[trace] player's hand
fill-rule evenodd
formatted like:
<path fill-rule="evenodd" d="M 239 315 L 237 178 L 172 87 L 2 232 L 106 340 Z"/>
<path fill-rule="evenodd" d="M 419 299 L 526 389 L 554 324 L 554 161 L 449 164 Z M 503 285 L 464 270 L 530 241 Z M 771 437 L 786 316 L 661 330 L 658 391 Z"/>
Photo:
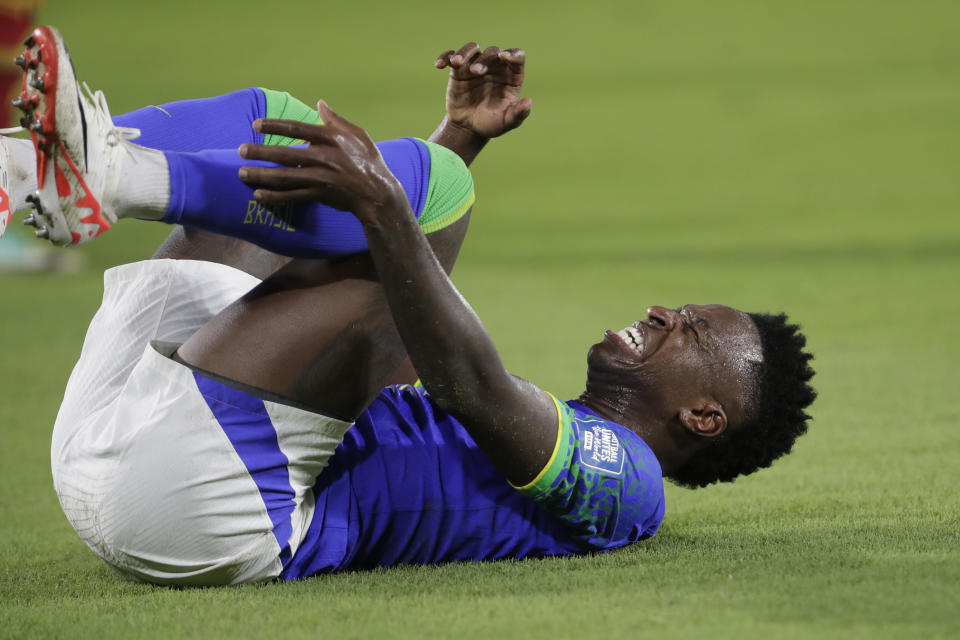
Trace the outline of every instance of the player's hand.
<path fill-rule="evenodd" d="M 485 138 L 497 137 L 519 126 L 529 116 L 531 109 L 531 100 L 520 96 L 524 76 L 525 52 L 521 49 L 504 49 L 494 46 L 482 50 L 475 42 L 464 44 L 459 50 L 449 50 L 441 54 L 434 63 L 437 69 L 449 68 L 450 72 L 446 95 L 447 118 L 449 122 Z"/>
<path fill-rule="evenodd" d="M 374 143 L 363 129 L 342 118 L 328 107 L 324 101 L 319 101 L 318 110 L 324 124 L 314 125 L 296 121 L 268 119 L 257 120 L 253 124 L 254 129 L 264 134 L 273 134 L 304 140 L 308 145 L 301 147 L 244 144 L 239 149 L 241 157 L 251 160 L 261 160 L 283 165 L 283 168 L 250 166 L 240 167 L 239 177 L 255 188 L 254 198 L 265 205 L 292 202 L 313 201 L 354 213 L 362 222 L 371 222 L 385 212 L 409 209 L 409 203 L 402 187 L 390 171 Z"/>

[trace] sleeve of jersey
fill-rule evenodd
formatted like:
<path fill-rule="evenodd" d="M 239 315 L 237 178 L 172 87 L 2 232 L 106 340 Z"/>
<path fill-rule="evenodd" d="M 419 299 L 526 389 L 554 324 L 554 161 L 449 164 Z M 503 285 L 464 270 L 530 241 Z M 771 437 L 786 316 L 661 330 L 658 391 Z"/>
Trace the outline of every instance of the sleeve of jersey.
<path fill-rule="evenodd" d="M 659 526 L 664 514 L 663 483 L 660 467 L 652 453 L 638 436 L 620 425 L 592 416 L 578 418 L 570 406 L 554 399 L 558 412 L 558 436 L 553 455 L 541 473 L 529 484 L 516 488 L 565 523 L 573 536 L 592 549 L 599 550 L 616 548 L 653 535 Z"/>

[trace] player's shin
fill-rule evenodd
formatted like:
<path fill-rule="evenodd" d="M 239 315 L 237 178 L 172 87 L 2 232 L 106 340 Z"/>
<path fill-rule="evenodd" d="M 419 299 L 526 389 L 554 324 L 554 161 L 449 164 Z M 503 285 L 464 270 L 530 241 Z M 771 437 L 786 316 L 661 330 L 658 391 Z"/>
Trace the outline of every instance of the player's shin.
<path fill-rule="evenodd" d="M 165 222 L 196 228 L 245 240 L 278 254 L 300 258 L 338 258 L 367 250 L 366 239 L 361 225 L 355 217 L 326 205 L 315 203 L 265 206 L 254 198 L 254 186 L 240 180 L 237 175 L 241 167 L 273 167 L 270 163 L 240 158 L 235 150 L 217 150 L 192 154 L 166 153 L 170 168 L 171 197 Z M 402 185 L 411 209 L 424 231 L 429 233 L 449 226 L 463 215 L 473 203 L 473 184 L 471 175 L 461 160 L 447 149 L 415 139 L 404 138 L 378 143 L 377 147 L 390 170 Z"/>

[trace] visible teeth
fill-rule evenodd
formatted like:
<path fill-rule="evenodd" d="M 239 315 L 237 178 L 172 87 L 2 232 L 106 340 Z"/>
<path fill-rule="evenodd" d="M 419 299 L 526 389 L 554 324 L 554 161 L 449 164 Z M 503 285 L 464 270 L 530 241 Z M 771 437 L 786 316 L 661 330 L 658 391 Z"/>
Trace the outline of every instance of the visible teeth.
<path fill-rule="evenodd" d="M 638 354 L 642 352 L 644 345 L 644 341 L 642 333 L 632 326 L 624 329 L 618 332 L 618 335 L 626 341 Z"/>

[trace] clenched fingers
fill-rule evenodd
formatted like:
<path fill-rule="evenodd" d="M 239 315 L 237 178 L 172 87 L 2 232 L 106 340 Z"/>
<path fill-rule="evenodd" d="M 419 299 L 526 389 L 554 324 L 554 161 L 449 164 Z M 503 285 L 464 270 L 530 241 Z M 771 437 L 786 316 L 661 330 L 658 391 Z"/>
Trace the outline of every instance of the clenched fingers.
<path fill-rule="evenodd" d="M 450 57 L 456 52 L 451 49 L 440 54 L 436 59 L 434 63 L 434 66 L 439 69 L 443 69 L 449 65 Z"/>
<path fill-rule="evenodd" d="M 450 57 L 450 65 L 455 68 L 468 67 L 477 57 L 481 55 L 481 50 L 478 44 L 474 42 L 469 42 L 464 45 Z"/>
<path fill-rule="evenodd" d="M 499 54 L 499 59 L 515 67 L 515 70 L 520 70 L 525 62 L 526 53 L 523 49 L 517 48 L 503 49 Z"/>
<path fill-rule="evenodd" d="M 476 58 L 469 68 L 472 73 L 480 75 L 485 73 L 490 69 L 491 65 L 499 64 L 499 56 L 501 49 L 496 46 L 490 46 L 485 49 L 481 55 Z"/>

